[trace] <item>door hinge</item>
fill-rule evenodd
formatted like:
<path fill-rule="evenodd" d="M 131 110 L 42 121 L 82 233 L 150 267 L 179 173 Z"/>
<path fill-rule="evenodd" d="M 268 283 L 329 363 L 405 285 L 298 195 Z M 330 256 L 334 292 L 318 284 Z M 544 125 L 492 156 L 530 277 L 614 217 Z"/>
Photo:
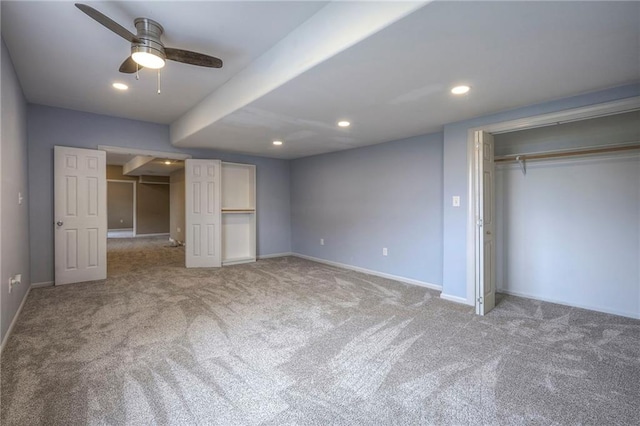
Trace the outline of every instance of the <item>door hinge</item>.
<path fill-rule="evenodd" d="M 477 301 L 479 304 L 483 304 L 483 299 L 484 298 L 480 297 L 478 299 L 477 297 Z"/>
<path fill-rule="evenodd" d="M 476 223 L 478 227 L 482 227 L 483 225 L 483 219 L 479 218 L 478 218 Z"/>

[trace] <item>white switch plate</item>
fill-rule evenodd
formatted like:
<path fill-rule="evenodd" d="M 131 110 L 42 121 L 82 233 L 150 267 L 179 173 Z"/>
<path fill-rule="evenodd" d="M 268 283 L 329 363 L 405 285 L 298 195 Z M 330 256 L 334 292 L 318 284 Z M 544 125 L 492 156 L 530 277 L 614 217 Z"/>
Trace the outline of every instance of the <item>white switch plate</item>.
<path fill-rule="evenodd" d="M 320 240 L 320 245 L 324 245 L 324 240 L 322 237 Z"/>
<path fill-rule="evenodd" d="M 453 196 L 452 199 L 452 203 L 453 207 L 460 207 L 460 196 Z"/>
<path fill-rule="evenodd" d="M 179 227 L 177 227 L 177 232 L 180 233 L 181 232 L 181 228 Z"/>
<path fill-rule="evenodd" d="M 383 248 L 382 251 L 383 256 L 387 256 L 388 254 L 388 250 L 387 248 Z"/>
<path fill-rule="evenodd" d="M 23 199 L 23 197 L 20 191 L 18 194 L 18 204 L 21 205 L 22 205 Z"/>

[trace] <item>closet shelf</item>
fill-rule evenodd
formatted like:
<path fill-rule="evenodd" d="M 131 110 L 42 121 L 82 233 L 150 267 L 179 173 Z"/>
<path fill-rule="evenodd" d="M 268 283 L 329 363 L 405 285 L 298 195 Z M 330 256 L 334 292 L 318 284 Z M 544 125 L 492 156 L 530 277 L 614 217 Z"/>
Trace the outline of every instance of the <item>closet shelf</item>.
<path fill-rule="evenodd" d="M 244 209 L 238 208 L 222 208 L 222 213 L 254 213 L 256 209 L 252 208 L 242 208 Z"/>
<path fill-rule="evenodd" d="M 561 150 L 544 152 L 540 152 L 506 155 L 505 156 L 495 157 L 494 161 L 498 163 L 515 161 L 520 162 L 530 160 L 557 158 L 575 156 L 610 153 L 623 151 L 636 150 L 640 149 L 640 143 L 635 142 L 633 143 L 604 146 L 598 146 L 568 150 Z"/>

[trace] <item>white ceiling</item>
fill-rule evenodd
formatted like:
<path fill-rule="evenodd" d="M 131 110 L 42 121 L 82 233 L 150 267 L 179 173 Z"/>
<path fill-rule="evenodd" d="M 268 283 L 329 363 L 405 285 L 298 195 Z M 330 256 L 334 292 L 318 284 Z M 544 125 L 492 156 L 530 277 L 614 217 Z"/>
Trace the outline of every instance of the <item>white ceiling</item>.
<path fill-rule="evenodd" d="M 436 2 L 425 6 L 374 34 L 285 82 L 257 99 L 234 103 L 234 109 L 220 119 L 171 140 L 179 147 L 206 147 L 283 158 L 293 158 L 371 144 L 441 130 L 443 124 L 513 108 L 638 81 L 640 77 L 640 2 Z M 193 110 L 206 117 L 205 98 L 231 92 L 232 79 L 274 53 L 273 46 L 288 40 L 286 36 L 314 15 L 318 19 L 323 3 L 297 2 L 109 2 L 89 4 L 133 31 L 132 18 L 144 16 L 160 21 L 167 32 L 163 40 L 169 46 L 194 50 L 220 57 L 226 62 L 222 71 L 171 63 L 162 71 L 163 95 L 155 95 L 155 75 L 148 71 L 139 82 L 116 71 L 120 63 L 128 54 L 128 43 L 84 15 L 70 3 L 15 3 L 2 1 L 2 32 L 29 102 L 157 122 L 178 123 Z M 472 85 L 471 93 L 462 97 L 449 95 L 450 86 L 460 83 Z M 133 88 L 125 94 L 110 89 L 110 82 L 123 77 Z M 354 123 L 350 129 L 338 129 L 334 123 L 344 117 Z M 278 149 L 270 144 L 274 138 L 285 140 Z M 291 64 L 297 60 L 292 50 Z"/>
<path fill-rule="evenodd" d="M 146 17 L 158 21 L 164 28 L 163 42 L 166 46 L 195 51 L 221 58 L 224 64 L 222 69 L 203 68 L 169 61 L 161 73 L 162 95 L 156 93 L 157 72 L 143 69 L 137 82 L 134 75 L 119 73 L 118 67 L 130 54 L 130 44 L 83 13 L 68 1 L 1 1 L 2 33 L 13 61 L 26 97 L 29 102 L 140 120 L 167 124 L 179 117 L 320 9 L 326 2 L 305 2 L 149 1 L 109 1 L 97 2 L 81 0 L 135 33 L 133 21 L 136 17 Z M 125 82 L 131 88 L 126 92 L 115 91 L 110 85 L 116 81 Z"/>

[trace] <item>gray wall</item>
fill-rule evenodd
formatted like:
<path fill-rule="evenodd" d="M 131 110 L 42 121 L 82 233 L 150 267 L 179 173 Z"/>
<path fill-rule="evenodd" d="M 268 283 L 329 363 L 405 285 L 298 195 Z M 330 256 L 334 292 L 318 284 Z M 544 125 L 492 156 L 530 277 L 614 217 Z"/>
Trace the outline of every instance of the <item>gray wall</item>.
<path fill-rule="evenodd" d="M 289 161 L 224 153 L 211 150 L 181 150 L 170 145 L 168 126 L 69 110 L 38 105 L 28 105 L 28 130 L 30 207 L 29 218 L 31 225 L 31 261 L 32 281 L 36 283 L 53 281 L 54 268 L 53 251 L 53 146 L 58 145 L 96 149 L 100 145 L 106 145 L 190 154 L 195 158 L 215 158 L 227 161 L 255 164 L 257 169 L 257 233 L 258 255 L 264 255 L 290 252 L 290 208 Z"/>
<path fill-rule="evenodd" d="M 636 96 L 640 95 L 640 84 L 629 85 L 517 109 L 450 124 L 444 125 L 444 184 L 443 189 L 444 201 L 443 286 L 443 293 L 449 295 L 465 299 L 469 302 L 473 301 L 474 294 L 467 294 L 467 274 L 473 271 L 467 271 L 467 250 L 468 172 L 467 144 L 469 130 L 475 127 L 585 106 Z M 455 194 L 461 197 L 461 207 L 453 207 L 450 201 Z"/>
<path fill-rule="evenodd" d="M 633 317 L 640 319 L 640 153 L 584 158 L 571 158 L 529 162 L 525 176 L 517 165 L 501 166 L 496 169 L 496 237 L 498 262 L 497 269 L 497 288 L 513 294 Z"/>
<path fill-rule="evenodd" d="M 109 230 L 122 229 L 133 229 L 133 200 L 134 184 L 119 182 L 107 182 L 107 225 Z"/>
<path fill-rule="evenodd" d="M 1 119 L 0 170 L 1 182 L 0 219 L 0 340 L 4 343 L 4 338 L 31 283 L 29 267 L 29 224 L 28 220 L 29 198 L 27 167 L 27 111 L 26 102 L 3 39 L 1 45 Z M 18 273 L 22 274 L 22 284 L 15 287 L 10 295 L 8 291 L 9 278 Z M 18 204 L 18 193 L 22 193 L 23 201 L 21 205 Z"/>
<path fill-rule="evenodd" d="M 168 234 L 170 229 L 170 191 L 169 184 L 151 184 L 137 183 L 137 201 L 136 208 L 137 212 L 136 235 L 155 234 Z"/>
<path fill-rule="evenodd" d="M 433 134 L 335 153 L 309 157 L 292 161 L 291 184 L 293 252 L 301 254 L 438 285 L 442 282 L 442 134 Z M 382 247 L 388 248 L 388 256 L 382 256 Z M 324 247 L 318 243 L 322 237 L 325 242 Z"/>
<path fill-rule="evenodd" d="M 136 188 L 136 235 L 169 233 L 170 219 L 169 205 L 170 201 L 169 194 L 169 176 L 144 176 L 144 181 L 163 182 L 167 184 L 155 184 L 139 183 L 139 176 L 134 176 L 122 175 L 123 167 L 116 165 L 107 165 L 107 179 L 133 181 Z M 131 186 L 131 184 L 124 184 Z"/>
<path fill-rule="evenodd" d="M 593 119 L 531 129 L 495 135 L 495 156 L 530 153 L 577 148 L 585 148 L 606 145 L 632 143 L 640 142 L 640 110 L 626 113 L 613 115 Z"/>

